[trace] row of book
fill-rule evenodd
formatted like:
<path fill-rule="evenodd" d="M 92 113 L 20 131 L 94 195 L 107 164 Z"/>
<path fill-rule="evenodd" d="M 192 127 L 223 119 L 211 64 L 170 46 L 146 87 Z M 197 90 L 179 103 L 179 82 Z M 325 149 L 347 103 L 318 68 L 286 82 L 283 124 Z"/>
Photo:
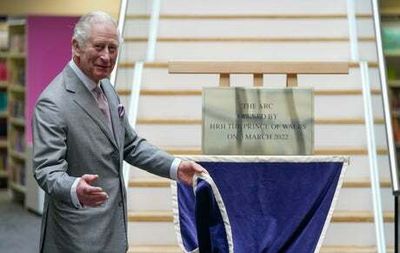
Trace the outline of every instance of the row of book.
<path fill-rule="evenodd" d="M 11 172 L 11 180 L 16 183 L 24 186 L 26 182 L 25 171 L 25 166 L 23 163 L 13 162 L 8 166 L 10 166 L 9 168 Z"/>
<path fill-rule="evenodd" d="M 0 118 L 0 140 L 2 139 L 6 139 L 7 137 L 7 122 L 6 118 Z"/>
<path fill-rule="evenodd" d="M 24 85 L 25 83 L 25 68 L 23 67 L 13 68 L 9 70 L 5 61 L 0 59 L 0 81 L 10 81 L 11 83 L 15 84 Z M 10 80 L 9 79 L 9 77 L 11 77 Z"/>
<path fill-rule="evenodd" d="M 24 109 L 25 105 L 24 101 L 20 100 L 10 100 L 9 105 L 9 114 L 11 117 L 20 118 L 24 118 Z"/>
<path fill-rule="evenodd" d="M 391 106 L 392 110 L 396 111 L 400 111 L 400 92 L 397 92 L 397 90 L 392 90 L 395 91 L 390 94 L 391 95 L 390 99 L 391 103 Z"/>
<path fill-rule="evenodd" d="M 12 71 L 10 70 L 8 75 L 11 77 L 11 80 L 9 80 L 11 83 L 20 85 L 24 85 L 25 83 L 25 69 L 24 67 L 21 67 L 17 68 L 13 68 Z"/>
<path fill-rule="evenodd" d="M 25 48 L 25 34 L 21 33 L 14 33 L 16 34 L 11 34 L 9 40 L 9 51 L 12 52 L 24 52 Z"/>
<path fill-rule="evenodd" d="M 0 113 L 5 112 L 7 109 L 7 103 L 8 101 L 7 97 L 7 93 L 4 91 L 0 91 Z"/>
<path fill-rule="evenodd" d="M 8 73 L 7 65 L 5 60 L 1 60 L 0 58 L 0 81 L 7 81 L 8 77 L 7 73 Z"/>
<path fill-rule="evenodd" d="M 15 129 L 13 129 L 9 135 L 10 147 L 14 150 L 20 153 L 24 153 L 25 151 L 25 135 L 24 131 L 20 131 Z"/>
<path fill-rule="evenodd" d="M 1 29 L 0 32 L 0 51 L 5 51 L 7 50 L 9 45 L 8 44 L 8 33 L 7 29 Z"/>
<path fill-rule="evenodd" d="M 5 152 L 1 153 L 0 154 L 0 171 L 6 171 L 7 165 L 7 153 Z"/>

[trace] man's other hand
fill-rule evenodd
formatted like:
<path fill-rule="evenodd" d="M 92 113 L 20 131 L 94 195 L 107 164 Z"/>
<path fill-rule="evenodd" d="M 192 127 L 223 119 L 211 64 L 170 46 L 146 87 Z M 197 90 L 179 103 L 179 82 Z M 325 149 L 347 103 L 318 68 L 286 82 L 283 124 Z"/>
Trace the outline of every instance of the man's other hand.
<path fill-rule="evenodd" d="M 192 183 L 192 179 L 195 173 L 199 174 L 204 173 L 208 173 L 202 166 L 192 161 L 182 161 L 179 165 L 177 173 L 178 180 L 188 185 L 191 185 Z"/>

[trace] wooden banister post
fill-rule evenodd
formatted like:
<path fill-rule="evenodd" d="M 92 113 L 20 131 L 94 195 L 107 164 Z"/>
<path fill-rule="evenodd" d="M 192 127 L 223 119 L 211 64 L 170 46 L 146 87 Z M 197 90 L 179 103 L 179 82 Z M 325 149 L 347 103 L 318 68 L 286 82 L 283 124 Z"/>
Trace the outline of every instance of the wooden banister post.
<path fill-rule="evenodd" d="M 253 83 L 254 87 L 262 87 L 263 85 L 263 74 L 261 73 L 257 73 L 253 75 Z"/>
<path fill-rule="evenodd" d="M 220 73 L 219 86 L 222 87 L 230 87 L 230 74 L 226 73 Z"/>
<path fill-rule="evenodd" d="M 289 73 L 288 72 L 287 77 L 286 87 L 297 87 L 298 84 L 297 79 L 297 74 L 291 73 Z"/>

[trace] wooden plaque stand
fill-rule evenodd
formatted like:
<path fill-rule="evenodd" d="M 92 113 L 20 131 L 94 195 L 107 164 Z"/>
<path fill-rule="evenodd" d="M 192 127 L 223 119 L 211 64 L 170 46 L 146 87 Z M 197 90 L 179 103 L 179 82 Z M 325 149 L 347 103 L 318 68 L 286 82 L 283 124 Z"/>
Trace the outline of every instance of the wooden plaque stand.
<path fill-rule="evenodd" d="M 349 70 L 349 62 L 227 62 L 219 61 L 215 62 L 211 61 L 201 61 L 197 62 L 191 61 L 171 61 L 169 64 L 169 73 L 174 74 L 219 74 L 219 87 L 230 87 L 230 74 L 249 74 L 253 75 L 253 83 L 254 87 L 263 87 L 263 74 L 285 74 L 287 77 L 286 87 L 297 87 L 297 74 L 348 74 Z"/>

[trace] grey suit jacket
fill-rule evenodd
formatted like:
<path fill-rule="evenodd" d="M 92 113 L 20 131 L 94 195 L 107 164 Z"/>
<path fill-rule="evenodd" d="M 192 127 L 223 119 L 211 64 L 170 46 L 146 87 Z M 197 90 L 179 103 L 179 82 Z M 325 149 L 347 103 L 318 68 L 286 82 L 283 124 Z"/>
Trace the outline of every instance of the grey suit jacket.
<path fill-rule="evenodd" d="M 126 252 L 128 247 L 127 236 L 127 201 L 122 170 L 122 163 L 124 159 L 131 164 L 163 177 L 169 177 L 169 170 L 174 158 L 168 154 L 153 146 L 144 139 L 139 137 L 131 127 L 126 116 L 119 117 L 117 110 L 119 98 L 108 80 L 102 80 L 102 87 L 109 103 L 113 129 L 113 133 L 108 127 L 105 116 L 101 113 L 93 96 L 68 65 L 64 69 L 49 85 L 42 93 L 37 102 L 33 119 L 33 167 L 34 175 L 38 183 L 46 193 L 42 223 L 40 248 L 42 252 L 50 253 L 65 252 L 77 253 L 84 252 Z M 73 206 L 70 195 L 70 189 L 75 179 L 84 174 L 98 174 L 99 178 L 94 184 L 103 188 L 109 195 L 108 201 L 102 207 L 77 209 Z"/>

